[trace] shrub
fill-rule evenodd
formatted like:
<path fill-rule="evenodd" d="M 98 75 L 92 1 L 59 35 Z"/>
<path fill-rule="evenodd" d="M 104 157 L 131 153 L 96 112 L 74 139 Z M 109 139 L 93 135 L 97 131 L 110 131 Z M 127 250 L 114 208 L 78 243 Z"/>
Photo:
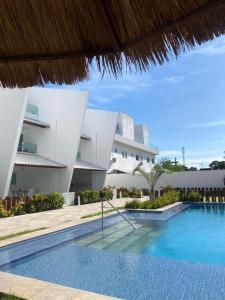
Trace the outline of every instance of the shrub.
<path fill-rule="evenodd" d="M 140 208 L 140 201 L 133 199 L 135 200 L 133 200 L 126 202 L 125 207 L 127 209 L 136 209 Z"/>
<path fill-rule="evenodd" d="M 13 207 L 11 211 L 12 215 L 21 215 L 26 214 L 26 207 L 24 202 L 21 198 L 21 201 L 20 199 L 14 207 Z"/>
<path fill-rule="evenodd" d="M 192 191 L 187 194 L 189 195 L 184 196 L 184 199 L 182 199 L 183 201 L 196 202 L 200 201 L 201 199 L 201 198 L 200 194 L 196 191 Z"/>
<path fill-rule="evenodd" d="M 81 204 L 86 204 L 90 203 L 99 202 L 100 200 L 99 196 L 99 192 L 95 190 L 91 189 L 86 189 L 84 190 L 79 193 L 80 197 Z"/>
<path fill-rule="evenodd" d="M 151 209 L 155 209 L 171 204 L 180 200 L 180 193 L 175 191 L 167 191 L 169 192 L 165 193 L 160 197 L 152 201 L 147 200 L 149 201 L 140 202 L 136 200 L 131 201 L 126 203 L 125 208 L 132 208 Z M 137 205 L 137 201 L 138 203 L 138 208 Z"/>
<path fill-rule="evenodd" d="M 129 196 L 132 198 L 141 198 L 141 190 L 139 189 L 134 188 L 136 187 L 132 187 L 129 191 Z"/>
<path fill-rule="evenodd" d="M 50 207 L 49 209 L 59 209 L 63 207 L 64 203 L 64 198 L 62 194 L 57 192 L 53 192 L 48 195 L 49 208 Z"/>
<path fill-rule="evenodd" d="M 57 192 L 53 192 L 48 195 L 47 194 L 39 193 L 35 195 L 34 194 L 33 200 L 28 205 L 27 203 L 26 210 L 29 214 L 30 213 L 45 211 L 50 210 L 62 208 L 64 203 L 64 198 L 62 194 Z"/>
<path fill-rule="evenodd" d="M 121 197 L 120 196 L 120 191 L 121 193 L 122 198 L 126 198 L 129 197 L 129 192 L 127 188 L 123 187 L 122 187 L 118 189 L 117 190 L 117 198 Z"/>
<path fill-rule="evenodd" d="M 2 200 L 0 200 L 0 218 L 9 217 L 11 215 L 11 211 L 7 211 L 4 207 Z"/>
<path fill-rule="evenodd" d="M 106 186 L 108 187 L 104 187 L 101 191 L 104 199 L 105 198 L 106 200 L 110 200 L 113 199 L 113 188 L 110 186 Z"/>
<path fill-rule="evenodd" d="M 142 189 L 143 196 L 149 196 L 150 191 L 148 190 L 150 189 Z"/>

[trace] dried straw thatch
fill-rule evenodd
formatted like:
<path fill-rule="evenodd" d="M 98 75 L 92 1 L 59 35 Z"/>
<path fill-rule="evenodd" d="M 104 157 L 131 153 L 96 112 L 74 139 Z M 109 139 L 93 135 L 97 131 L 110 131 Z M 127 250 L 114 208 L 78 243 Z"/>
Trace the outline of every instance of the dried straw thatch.
<path fill-rule="evenodd" d="M 224 33 L 225 29 L 225 0 L 0 0 L 0 81 L 3 87 L 24 87 L 41 84 L 48 82 L 68 84 L 88 78 L 90 64 L 95 57 L 100 73 L 109 72 L 115 75 L 121 73 L 125 63 L 128 67 L 133 66 L 141 70 L 146 70 L 151 64 L 162 63 L 170 58 L 171 53 L 177 55 L 186 48 L 191 48 L 196 44 L 200 44 Z"/>

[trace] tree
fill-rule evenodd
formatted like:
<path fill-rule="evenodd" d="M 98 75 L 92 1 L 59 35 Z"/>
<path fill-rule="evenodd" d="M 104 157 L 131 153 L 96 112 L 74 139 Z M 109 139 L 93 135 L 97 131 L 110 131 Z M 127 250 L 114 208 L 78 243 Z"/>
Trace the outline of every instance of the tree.
<path fill-rule="evenodd" d="M 196 171 L 199 170 L 195 167 L 191 167 L 187 170 L 190 171 Z"/>
<path fill-rule="evenodd" d="M 215 170 L 221 170 L 225 169 L 225 161 L 216 161 L 216 160 L 212 162 L 209 164 L 210 169 Z"/>
<path fill-rule="evenodd" d="M 150 172 L 146 172 L 139 164 L 133 171 L 133 175 L 135 175 L 137 172 L 143 176 L 146 180 L 148 184 L 149 188 L 149 198 L 150 200 L 155 198 L 154 189 L 157 182 L 159 178 L 166 170 L 162 168 L 163 167 L 159 164 L 155 164 L 151 171 Z"/>
<path fill-rule="evenodd" d="M 167 158 L 162 158 L 160 162 L 159 163 L 162 167 L 164 169 L 168 170 L 172 172 L 187 171 L 196 171 L 197 169 L 196 167 L 192 167 L 188 168 L 187 166 L 179 164 L 178 162 L 174 163 L 174 162 Z"/>

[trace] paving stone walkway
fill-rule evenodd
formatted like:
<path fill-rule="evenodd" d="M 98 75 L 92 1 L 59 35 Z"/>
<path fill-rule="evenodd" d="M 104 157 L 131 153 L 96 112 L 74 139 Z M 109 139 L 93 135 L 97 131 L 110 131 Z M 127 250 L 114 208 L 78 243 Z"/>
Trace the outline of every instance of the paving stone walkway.
<path fill-rule="evenodd" d="M 96 219 L 101 216 L 97 216 L 89 218 L 82 218 L 82 216 L 89 214 L 95 213 L 101 211 L 101 203 L 93 203 L 79 206 L 75 206 L 65 207 L 61 209 L 18 216 L 5 218 L 0 219 L 0 236 L 3 236 L 20 232 L 26 230 L 31 230 L 41 228 L 43 227 L 48 229 L 41 230 L 31 233 L 12 238 L 6 240 L 0 241 L 0 247 L 29 238 L 38 236 L 55 231 L 76 225 Z M 122 198 L 120 199 L 111 200 L 112 204 L 117 207 L 121 207 L 125 205 L 127 198 Z M 109 204 L 105 203 L 105 210 L 110 209 Z M 108 215 L 113 213 L 109 213 Z"/>

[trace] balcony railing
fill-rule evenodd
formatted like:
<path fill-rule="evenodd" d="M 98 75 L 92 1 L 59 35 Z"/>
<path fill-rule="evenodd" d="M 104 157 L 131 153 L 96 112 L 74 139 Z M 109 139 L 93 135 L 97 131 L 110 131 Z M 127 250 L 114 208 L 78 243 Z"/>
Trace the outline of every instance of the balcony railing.
<path fill-rule="evenodd" d="M 77 153 L 76 160 L 81 160 L 81 152 L 78 151 Z"/>
<path fill-rule="evenodd" d="M 149 146 L 150 148 L 156 152 L 159 152 L 159 147 L 155 146 L 155 145 L 150 143 Z"/>
<path fill-rule="evenodd" d="M 144 144 L 144 141 L 140 138 L 134 137 L 134 141 L 139 143 Z"/>
<path fill-rule="evenodd" d="M 18 152 L 34 153 L 37 153 L 37 144 L 30 143 L 24 142 L 23 142 L 19 144 L 18 148 Z"/>
<path fill-rule="evenodd" d="M 38 120 L 39 116 L 39 107 L 35 105 L 28 103 L 26 109 L 26 111 L 25 116 L 31 118 Z"/>

